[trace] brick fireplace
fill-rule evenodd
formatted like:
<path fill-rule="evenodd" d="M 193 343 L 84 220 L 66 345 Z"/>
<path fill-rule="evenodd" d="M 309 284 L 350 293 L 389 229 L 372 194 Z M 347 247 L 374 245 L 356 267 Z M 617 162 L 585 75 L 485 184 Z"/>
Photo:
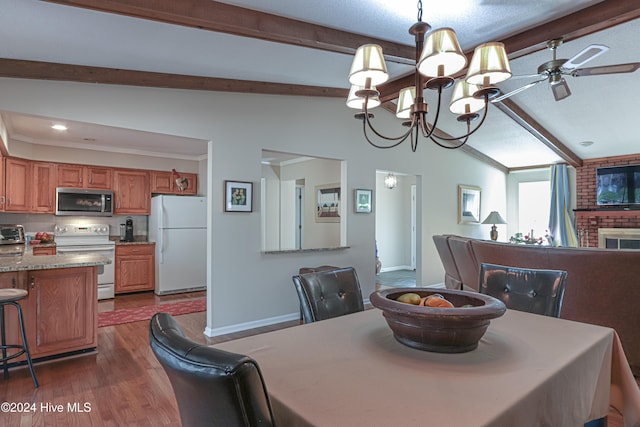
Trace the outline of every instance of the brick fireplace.
<path fill-rule="evenodd" d="M 580 246 L 591 247 L 598 247 L 598 229 L 606 229 L 623 228 L 627 229 L 640 228 L 640 210 L 626 210 L 614 207 L 598 209 L 596 202 L 596 168 L 602 167 L 640 164 L 640 154 L 634 155 L 585 160 L 582 167 L 576 168 L 576 225 Z"/>

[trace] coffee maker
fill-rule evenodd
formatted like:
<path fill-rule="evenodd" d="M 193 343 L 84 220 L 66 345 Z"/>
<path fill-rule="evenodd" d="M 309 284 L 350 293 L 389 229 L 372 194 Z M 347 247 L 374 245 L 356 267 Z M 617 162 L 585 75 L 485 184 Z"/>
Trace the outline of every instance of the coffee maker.
<path fill-rule="evenodd" d="M 127 218 L 126 222 L 125 223 L 125 241 L 128 242 L 133 242 L 134 240 L 134 235 L 133 222 L 132 218 Z"/>

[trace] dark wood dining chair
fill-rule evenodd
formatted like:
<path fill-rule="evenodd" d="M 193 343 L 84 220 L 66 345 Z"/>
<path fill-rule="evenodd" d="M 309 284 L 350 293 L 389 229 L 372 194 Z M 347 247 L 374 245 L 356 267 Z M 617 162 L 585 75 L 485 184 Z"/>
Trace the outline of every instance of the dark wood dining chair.
<path fill-rule="evenodd" d="M 150 322 L 149 335 L 151 349 L 164 369 L 171 383 L 178 406 L 182 425 L 186 427 L 211 426 L 274 426 L 273 414 L 263 377 L 256 361 L 247 356 L 229 352 L 196 343 L 184 336 L 183 332 L 172 316 L 166 313 L 159 313 L 154 315 Z"/>
<path fill-rule="evenodd" d="M 503 301 L 507 308 L 517 310 L 554 317 L 559 317 L 561 311 L 567 272 L 562 270 L 532 269 L 482 263 L 480 269 L 479 292 L 495 297 Z"/>
<path fill-rule="evenodd" d="M 356 271 L 352 266 L 338 269 L 319 271 L 297 275 L 292 277 L 300 302 L 304 323 L 309 323 L 365 310 L 360 286 Z"/>

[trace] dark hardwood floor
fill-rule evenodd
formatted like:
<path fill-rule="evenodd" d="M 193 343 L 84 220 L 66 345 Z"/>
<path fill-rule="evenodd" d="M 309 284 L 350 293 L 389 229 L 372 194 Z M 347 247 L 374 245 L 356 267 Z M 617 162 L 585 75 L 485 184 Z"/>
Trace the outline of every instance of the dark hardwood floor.
<path fill-rule="evenodd" d="M 12 369 L 8 380 L 0 379 L 0 402 L 13 402 L 15 412 L 0 411 L 0 426 L 61 426 L 180 426 L 177 407 L 170 384 L 163 370 L 155 358 L 148 344 L 148 320 L 127 324 L 98 328 L 98 347 L 95 353 L 37 363 L 35 368 L 40 384 L 39 389 L 34 389 L 28 369 L 24 366 Z M 213 344 L 229 340 L 297 325 L 295 321 L 208 339 L 203 333 L 206 325 L 205 312 L 175 316 L 178 322 L 188 336 L 195 341 L 205 344 Z M 165 303 L 205 295 L 201 292 L 159 297 L 150 292 L 121 296 L 114 300 L 99 302 L 99 312 L 131 307 Z M 608 427 L 623 427 L 623 421 L 619 415 L 611 411 L 608 421 Z"/>
<path fill-rule="evenodd" d="M 3 380 L 0 374 L 0 402 L 15 403 L 16 412 L 0 411 L 0 426 L 161 426 L 180 426 L 177 407 L 170 384 L 163 370 L 157 361 L 148 344 L 148 320 L 125 324 L 98 328 L 98 348 L 94 353 L 37 363 L 34 368 L 41 386 L 35 390 L 27 367 L 18 367 L 11 370 L 9 380 Z M 203 333 L 206 325 L 205 312 L 175 316 L 180 325 L 188 336 L 195 341 L 205 344 L 212 344 L 281 328 L 297 325 L 298 321 L 208 339 Z M 159 297 L 150 292 L 119 296 L 114 300 L 98 302 L 99 312 L 139 306 L 166 303 L 205 295 L 201 292 Z"/>

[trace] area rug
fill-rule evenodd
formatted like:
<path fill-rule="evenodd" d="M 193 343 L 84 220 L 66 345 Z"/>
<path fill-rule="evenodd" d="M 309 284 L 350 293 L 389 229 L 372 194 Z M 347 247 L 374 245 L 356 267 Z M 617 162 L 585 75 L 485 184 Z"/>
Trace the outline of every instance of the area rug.
<path fill-rule="evenodd" d="M 146 320 L 150 320 L 153 315 L 159 312 L 165 312 L 175 316 L 197 312 L 201 312 L 206 310 L 206 298 L 199 298 L 191 300 L 171 303 L 115 310 L 107 312 L 102 312 L 98 313 L 98 327 L 110 326 Z"/>

